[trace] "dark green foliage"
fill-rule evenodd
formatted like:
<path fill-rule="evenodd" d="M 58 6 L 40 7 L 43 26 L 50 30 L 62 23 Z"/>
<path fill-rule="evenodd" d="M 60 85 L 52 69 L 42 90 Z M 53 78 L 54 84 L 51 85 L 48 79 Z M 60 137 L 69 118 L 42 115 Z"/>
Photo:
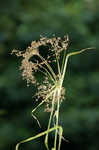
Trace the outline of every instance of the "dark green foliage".
<path fill-rule="evenodd" d="M 61 113 L 60 123 L 62 124 L 64 131 L 64 137 L 69 139 L 71 143 L 68 144 L 74 143 L 80 150 L 84 149 L 87 150 L 98 150 L 99 146 L 99 131 L 98 127 L 99 119 L 99 56 L 99 4 L 98 0 L 76 0 L 78 1 L 72 0 L 67 1 L 65 0 L 41 0 L 43 1 L 35 0 L 19 0 L 15 1 L 12 0 L 2 1 L 0 3 L 0 149 L 6 150 L 10 150 L 15 149 L 15 144 L 21 140 L 34 135 L 39 132 L 44 131 L 48 122 L 44 122 L 46 121 L 48 116 L 41 110 L 40 114 L 37 114 L 42 127 L 42 129 L 39 128 L 35 120 L 33 120 L 31 116 L 31 112 L 33 108 L 36 104 L 32 98 L 35 89 L 31 86 L 32 87 L 27 88 L 25 83 L 22 81 L 20 73 L 22 73 L 18 69 L 20 62 L 20 60 L 17 61 L 15 57 L 10 55 L 13 48 L 23 50 L 30 44 L 32 40 L 36 40 L 39 39 L 40 34 L 49 37 L 55 34 L 62 37 L 67 34 L 69 35 L 70 39 L 70 46 L 68 51 L 72 51 L 88 47 L 96 47 L 96 49 L 90 52 L 86 52 L 81 55 L 70 58 L 68 68 L 64 85 L 66 89 L 66 100 L 62 103 L 60 115 Z M 40 139 L 32 144 L 27 144 L 27 147 L 23 146 L 22 149 L 30 149 L 28 150 L 37 149 L 44 149 L 43 139 Z M 37 77 L 40 78 L 40 73 Z"/>

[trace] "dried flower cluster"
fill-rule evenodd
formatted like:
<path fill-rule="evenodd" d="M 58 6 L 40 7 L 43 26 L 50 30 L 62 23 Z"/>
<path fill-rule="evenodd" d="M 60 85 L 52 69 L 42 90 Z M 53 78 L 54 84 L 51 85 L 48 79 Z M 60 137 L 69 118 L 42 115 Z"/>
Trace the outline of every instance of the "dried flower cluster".
<path fill-rule="evenodd" d="M 49 105 L 50 105 L 53 98 L 53 94 L 55 90 L 60 79 L 61 75 L 59 72 L 56 75 L 55 73 L 50 65 L 50 63 L 54 62 L 57 63 L 56 61 L 59 61 L 60 55 L 61 52 L 66 50 L 68 45 L 68 40 L 69 42 L 68 36 L 63 38 L 65 39 L 63 41 L 59 36 L 58 38 L 54 37 L 51 38 L 41 37 L 39 41 L 32 41 L 31 46 L 28 47 L 25 52 L 24 52 L 17 50 L 14 49 L 12 52 L 12 54 L 15 53 L 17 57 L 18 56 L 22 56 L 23 58 L 21 63 L 20 70 L 22 70 L 22 76 L 27 82 L 27 86 L 29 86 L 30 82 L 38 87 L 38 91 L 35 96 L 37 96 L 37 100 L 39 100 L 41 98 L 47 103 L 46 106 L 45 110 L 50 111 L 51 109 Z M 50 51 L 48 56 L 47 57 L 47 58 L 42 57 L 40 53 L 40 47 L 42 46 L 47 46 L 48 50 Z M 42 83 L 42 84 L 37 81 L 35 77 L 35 72 L 38 73 L 39 71 L 44 74 L 44 79 Z M 62 86 L 60 96 L 60 103 L 64 98 L 64 89 Z M 56 95 L 55 102 L 57 102 L 57 92 Z M 51 58 L 53 57 L 54 59 Z M 32 60 L 30 59 L 33 58 Z"/>

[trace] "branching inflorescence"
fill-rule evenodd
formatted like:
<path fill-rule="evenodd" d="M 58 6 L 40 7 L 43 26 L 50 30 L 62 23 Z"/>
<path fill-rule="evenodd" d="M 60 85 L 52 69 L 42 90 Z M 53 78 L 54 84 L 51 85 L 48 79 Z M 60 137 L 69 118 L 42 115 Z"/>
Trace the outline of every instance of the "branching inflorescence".
<path fill-rule="evenodd" d="M 20 70 L 22 70 L 22 77 L 27 81 L 27 85 L 28 87 L 30 83 L 35 84 L 33 85 L 37 87 L 37 92 L 35 96 L 38 101 L 40 98 L 40 102 L 37 107 L 32 110 L 32 115 L 37 121 L 40 127 L 40 124 L 34 113 L 38 107 L 39 108 L 42 104 L 46 104 L 45 111 L 50 112 L 50 116 L 47 130 L 35 136 L 29 138 L 20 142 L 16 145 L 16 150 L 18 150 L 18 148 L 21 143 L 25 143 L 29 141 L 33 140 L 44 135 L 45 135 L 45 145 L 47 149 L 48 150 L 49 150 L 48 141 L 48 137 L 49 133 L 55 130 L 55 134 L 54 143 L 52 150 L 56 150 L 58 145 L 58 150 L 60 150 L 61 141 L 62 137 L 62 130 L 63 130 L 61 126 L 59 126 L 59 113 L 60 105 L 62 101 L 64 98 L 65 90 L 63 87 L 63 81 L 64 79 L 67 66 L 68 58 L 73 55 L 79 54 L 83 52 L 88 49 L 92 49 L 93 48 L 88 48 L 80 50 L 75 52 L 67 53 L 67 51 L 69 40 L 68 36 L 65 36 L 63 41 L 59 36 L 58 38 L 54 37 L 51 38 L 41 37 L 39 41 L 33 41 L 29 47 L 27 48 L 25 52 L 22 52 L 17 50 L 13 50 L 11 54 L 15 53 L 18 56 L 22 56 L 23 58 L 21 63 Z M 44 78 L 42 82 L 38 82 L 35 76 L 35 74 L 40 72 L 42 73 Z M 49 50 L 49 55 L 45 56 L 45 57 L 41 54 L 40 50 L 42 47 L 47 48 L 48 52 Z M 53 119 L 54 121 L 54 125 L 51 129 L 51 123 Z M 53 65 L 52 63 L 57 66 L 53 70 Z M 58 143 L 57 142 L 58 136 L 59 138 Z M 63 57 L 60 59 L 61 55 Z M 43 53 L 45 53 L 44 50 Z"/>

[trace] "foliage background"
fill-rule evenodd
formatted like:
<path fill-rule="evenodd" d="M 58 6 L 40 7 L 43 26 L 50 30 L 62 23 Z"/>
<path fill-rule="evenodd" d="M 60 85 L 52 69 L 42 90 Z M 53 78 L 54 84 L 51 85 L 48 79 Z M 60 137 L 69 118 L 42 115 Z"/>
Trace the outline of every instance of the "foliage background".
<path fill-rule="evenodd" d="M 66 100 L 62 103 L 61 107 L 60 116 L 60 123 L 63 127 L 64 131 L 64 137 L 70 141 L 68 142 L 62 141 L 62 149 L 66 149 L 95 150 L 99 150 L 99 62 L 98 64 L 99 58 L 99 1 L 95 0 L 52 0 L 28 0 L 30 1 L 23 0 L 19 0 L 15 1 L 11 0 L 8 0 L 0 2 L 0 149 L 5 150 L 10 150 L 14 149 L 17 142 L 45 130 L 47 126 L 47 122 L 49 114 L 43 112 L 43 106 L 39 111 L 38 109 L 37 115 L 40 121 L 42 127 L 40 130 L 36 122 L 31 116 L 31 110 L 35 107 L 36 103 L 32 98 L 34 90 L 32 86 L 27 89 L 26 84 L 23 80 L 22 82 L 21 74 L 18 69 L 21 60 L 14 57 L 10 55 L 12 49 L 24 49 L 30 44 L 32 40 L 36 40 L 39 39 L 40 35 L 50 37 L 54 34 L 62 37 L 67 34 L 69 35 L 70 39 L 70 46 L 68 51 L 77 50 L 88 47 L 96 47 L 96 50 L 86 52 L 81 55 L 73 57 L 69 60 L 68 69 L 64 83 L 66 90 Z M 20 149 L 36 150 L 37 149 L 45 149 L 43 141 L 43 137 L 39 139 L 34 141 L 27 144 L 23 144 Z M 50 145 L 53 138 L 53 134 L 50 137 Z"/>

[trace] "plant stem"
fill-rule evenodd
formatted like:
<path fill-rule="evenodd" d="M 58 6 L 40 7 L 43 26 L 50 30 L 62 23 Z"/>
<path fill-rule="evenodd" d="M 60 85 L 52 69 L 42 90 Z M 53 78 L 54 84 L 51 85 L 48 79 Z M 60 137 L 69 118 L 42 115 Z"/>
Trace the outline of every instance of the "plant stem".
<path fill-rule="evenodd" d="M 47 131 L 50 129 L 51 122 L 54 110 L 55 99 L 56 91 L 56 89 L 53 94 L 52 107 L 52 108 L 49 120 Z M 48 150 L 49 150 L 48 145 L 48 132 L 47 132 L 45 139 L 45 145 L 47 149 Z"/>
<path fill-rule="evenodd" d="M 52 74 L 55 80 L 56 80 L 56 76 L 52 68 L 51 67 L 44 58 L 40 55 L 39 56 L 42 61 L 44 61 L 44 62 Z"/>
<path fill-rule="evenodd" d="M 56 97 L 58 97 L 57 101 L 57 105 L 56 116 L 56 125 L 54 126 L 58 126 L 59 113 L 59 109 L 60 105 L 59 103 L 60 97 L 59 99 L 60 95 L 60 89 L 58 89 L 57 92 L 58 96 Z M 57 127 L 56 130 L 55 135 L 54 146 L 56 150 L 57 140 L 57 136 L 58 132 L 57 129 L 58 131 Z"/>

